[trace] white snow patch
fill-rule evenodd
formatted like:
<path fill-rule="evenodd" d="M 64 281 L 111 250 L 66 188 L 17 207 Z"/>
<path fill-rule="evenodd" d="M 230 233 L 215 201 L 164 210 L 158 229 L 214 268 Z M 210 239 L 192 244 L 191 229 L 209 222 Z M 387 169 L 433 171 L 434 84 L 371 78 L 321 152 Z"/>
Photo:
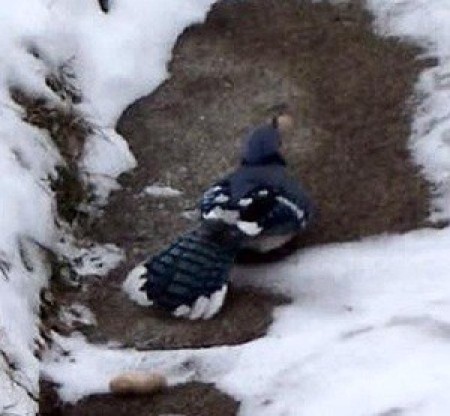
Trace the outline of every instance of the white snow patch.
<path fill-rule="evenodd" d="M 60 308 L 59 315 L 59 319 L 63 322 L 70 327 L 72 327 L 77 324 L 80 324 L 88 326 L 94 326 L 98 324 L 95 317 L 91 310 L 84 305 L 77 303 L 73 304 L 68 306 L 64 306 Z"/>
<path fill-rule="evenodd" d="M 13 240 L 9 244 L 9 251 L 2 251 L 2 267 L 0 274 L 0 408 L 13 414 L 36 414 L 38 404 L 29 397 L 38 397 L 38 386 L 39 364 L 33 353 L 36 347 L 36 342 L 42 342 L 38 331 L 40 291 L 46 284 L 50 272 L 45 265 L 45 253 L 32 243 L 25 241 L 19 243 Z M 13 231 L 16 224 L 12 223 L 9 230 Z M 25 262 L 21 254 L 26 256 Z M 10 238 L 15 238 L 14 233 Z M 9 213 L 5 211 L 5 216 Z M 5 227 L 5 232 L 9 229 Z M 39 208 L 38 204 L 34 205 Z"/>
<path fill-rule="evenodd" d="M 83 154 L 79 164 L 79 170 L 84 176 L 85 181 L 92 184 L 94 194 L 96 198 L 96 203 L 101 206 L 106 204 L 110 192 L 121 188 L 115 179 L 124 172 L 136 167 L 137 163 L 128 146 L 127 142 L 111 128 L 104 128 L 98 129 L 92 134 L 88 136 L 83 149 Z"/>
<path fill-rule="evenodd" d="M 68 261 L 72 269 L 76 272 L 77 276 L 106 276 L 112 270 L 117 267 L 120 262 L 124 259 L 124 254 L 123 250 L 113 244 L 97 244 L 90 242 L 85 242 L 77 241 L 74 237 L 67 233 L 55 244 L 55 251 L 67 261 Z"/>
<path fill-rule="evenodd" d="M 55 334 L 55 343 L 52 350 L 47 352 L 42 367 L 43 376 L 62 383 L 59 392 L 61 399 L 70 402 L 75 402 L 84 396 L 95 393 L 109 393 L 109 380 L 124 372 L 137 371 L 144 371 L 162 373 L 167 377 L 169 385 L 173 385 L 186 382 L 198 378 L 199 370 L 199 364 L 207 368 L 207 363 L 198 361 L 198 352 L 190 350 L 139 352 L 132 350 L 119 350 L 107 345 L 102 346 L 88 344 L 81 335 L 68 338 L 62 337 Z M 223 357 L 219 367 L 211 368 L 211 372 L 225 368 L 235 354 L 232 348 L 224 347 L 212 352 L 213 357 L 219 355 Z M 204 354 L 208 356 L 208 350 L 204 349 Z"/>
<path fill-rule="evenodd" d="M 144 188 L 143 192 L 146 194 L 150 196 L 157 197 L 165 197 L 169 198 L 174 197 L 178 197 L 184 194 L 180 191 L 175 189 L 168 186 L 163 186 L 155 184 L 154 184 Z"/>
<path fill-rule="evenodd" d="M 186 26 L 203 20 L 213 0 L 184 0 L 181 8 L 178 0 L 166 0 L 162 3 L 154 0 L 129 0 L 125 2 L 114 2 L 109 13 L 105 14 L 100 11 L 97 2 L 89 0 L 52 1 L 48 7 L 53 21 L 54 32 L 59 36 L 57 47 L 64 43 L 59 53 L 76 57 L 75 70 L 80 80 L 80 87 L 86 97 L 85 105 L 101 126 L 113 127 L 124 108 L 138 98 L 152 91 L 168 77 L 167 64 L 171 57 L 171 50 L 178 36 Z"/>
<path fill-rule="evenodd" d="M 448 23 L 450 19 L 450 3 L 444 0 L 368 0 L 367 4 L 376 16 L 376 23 L 378 32 L 385 36 L 393 35 L 405 37 L 422 45 L 425 49 L 424 58 L 432 57 L 437 59 L 438 65 L 425 71 L 421 75 L 417 90 L 422 100 L 420 107 L 417 112 L 413 124 L 413 131 L 410 145 L 412 153 L 418 165 L 423 166 L 423 172 L 429 181 L 437 186 L 437 191 L 433 203 L 432 220 L 446 220 L 450 218 L 450 81 L 450 27 Z"/>

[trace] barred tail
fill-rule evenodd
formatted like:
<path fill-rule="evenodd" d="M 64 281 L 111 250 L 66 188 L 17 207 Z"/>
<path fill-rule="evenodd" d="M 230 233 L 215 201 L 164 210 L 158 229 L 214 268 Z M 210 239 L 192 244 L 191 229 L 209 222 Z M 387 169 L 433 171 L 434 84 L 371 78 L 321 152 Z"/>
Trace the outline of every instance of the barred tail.
<path fill-rule="evenodd" d="M 197 229 L 183 235 L 170 246 L 148 261 L 131 272 L 127 281 L 140 281 L 140 290 L 153 305 L 170 311 L 174 316 L 192 319 L 208 319 L 215 315 L 220 309 L 226 296 L 230 269 L 241 244 L 242 236 L 235 228 L 221 224 L 212 226 L 203 224 Z"/>

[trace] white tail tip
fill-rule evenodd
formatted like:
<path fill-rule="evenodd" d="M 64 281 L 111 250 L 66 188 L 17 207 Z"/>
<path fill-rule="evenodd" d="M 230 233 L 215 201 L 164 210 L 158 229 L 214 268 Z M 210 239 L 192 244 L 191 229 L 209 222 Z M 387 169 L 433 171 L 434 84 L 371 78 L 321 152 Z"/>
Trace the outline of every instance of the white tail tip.
<path fill-rule="evenodd" d="M 145 277 L 148 271 L 146 267 L 142 264 L 131 270 L 127 277 L 122 286 L 123 290 L 127 293 L 131 300 L 142 306 L 151 306 L 152 302 L 148 299 L 146 293 L 140 289 L 145 282 Z"/>
<path fill-rule="evenodd" d="M 217 292 L 212 293 L 210 297 L 200 296 L 191 307 L 184 305 L 179 306 L 173 313 L 173 316 L 180 318 L 186 318 L 192 320 L 204 319 L 205 320 L 209 319 L 216 315 L 220 310 L 224 302 L 227 293 L 228 285 L 224 284 L 221 289 L 216 291 Z"/>

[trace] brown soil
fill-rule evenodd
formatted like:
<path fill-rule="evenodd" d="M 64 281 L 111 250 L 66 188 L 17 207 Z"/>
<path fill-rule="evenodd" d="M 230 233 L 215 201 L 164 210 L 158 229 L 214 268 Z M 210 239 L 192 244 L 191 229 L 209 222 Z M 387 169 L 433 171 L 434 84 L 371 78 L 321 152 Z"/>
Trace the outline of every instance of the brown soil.
<path fill-rule="evenodd" d="M 104 343 L 110 340 L 118 342 L 124 347 L 133 347 L 140 350 L 185 348 L 194 347 L 204 347 L 227 344 L 238 344 L 258 338 L 264 335 L 268 326 L 271 322 L 271 313 L 274 306 L 282 303 L 283 299 L 270 294 L 261 293 L 246 289 L 236 290 L 232 289 L 228 295 L 226 304 L 219 315 L 207 321 L 188 321 L 174 318 L 162 312 L 144 308 L 131 302 L 122 290 L 119 284 L 126 272 L 125 267 L 120 267 L 111 277 L 117 279 L 117 285 L 112 284 L 105 289 L 105 281 L 95 282 L 83 296 L 83 302 L 97 314 L 98 326 L 81 328 L 90 341 L 96 343 Z M 80 295 L 76 292 L 62 294 L 65 302 L 79 301 Z M 243 315 L 248 324 L 242 325 Z"/>
<path fill-rule="evenodd" d="M 237 412 L 239 404 L 210 385 L 198 383 L 190 383 L 170 388 L 165 391 L 151 396 L 125 396 L 119 399 L 108 395 L 94 395 L 84 399 L 75 405 L 65 405 L 58 400 L 57 396 L 49 384 L 41 383 L 44 391 L 42 400 L 47 403 L 47 407 L 41 407 L 40 416 L 159 416 L 234 416 Z"/>
<path fill-rule="evenodd" d="M 315 244 L 351 240 L 378 233 L 405 231 L 422 226 L 427 215 L 429 190 L 410 160 L 407 147 L 413 103 L 412 96 L 417 76 L 427 63 L 417 59 L 418 50 L 395 39 L 380 39 L 372 33 L 370 19 L 356 0 L 346 5 L 289 0 L 223 0 L 214 6 L 205 24 L 189 28 L 177 42 L 170 68 L 173 76 L 152 94 L 139 100 L 127 109 L 118 124 L 118 131 L 126 137 L 140 166 L 122 180 L 124 189 L 114 195 L 102 219 L 90 230 L 91 236 L 101 241 L 115 243 L 126 250 L 127 262 L 104 280 L 92 284 L 83 292 L 58 293 L 62 302 L 81 301 L 91 307 L 98 319 L 98 327 L 85 331 L 93 343 L 112 339 L 143 349 L 191 347 L 244 342 L 263 335 L 271 320 L 271 309 L 281 301 L 273 295 L 237 289 L 232 292 L 223 311 L 213 321 L 195 323 L 178 321 L 134 305 L 121 293 L 120 286 L 128 269 L 166 244 L 193 224 L 181 216 L 183 211 L 194 207 L 201 192 L 216 178 L 235 165 L 242 136 L 250 125 L 258 123 L 286 105 L 299 121 L 294 134 L 283 146 L 293 174 L 301 180 L 319 206 L 320 215 L 314 229 L 295 243 L 294 248 Z M 173 413 L 220 415 L 235 414 L 237 405 L 206 386 L 197 385 L 175 389 L 154 399 L 122 399 L 107 397 L 92 397 L 72 408 L 67 407 L 42 414 L 119 415 L 124 408 L 134 415 Z M 181 198 L 162 200 L 142 195 L 142 188 L 156 181 L 185 192 Z M 200 391 L 207 401 L 192 400 Z M 43 400 L 44 410 L 53 400 Z M 172 410 L 176 402 L 181 410 Z"/>

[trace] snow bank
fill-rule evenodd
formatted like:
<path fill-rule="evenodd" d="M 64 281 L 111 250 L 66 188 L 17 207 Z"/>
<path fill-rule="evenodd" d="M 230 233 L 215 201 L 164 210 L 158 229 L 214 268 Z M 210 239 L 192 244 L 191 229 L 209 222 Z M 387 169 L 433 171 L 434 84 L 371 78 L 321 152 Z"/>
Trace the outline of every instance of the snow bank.
<path fill-rule="evenodd" d="M 38 386 L 39 364 L 33 355 L 36 346 L 35 341 L 39 339 L 38 324 L 39 300 L 40 290 L 47 284 L 48 274 L 42 254 L 29 241 L 34 241 L 45 247 L 51 246 L 54 238 L 53 219 L 53 196 L 49 189 L 47 178 L 55 175 L 54 166 L 61 160 L 59 154 L 47 135 L 21 121 L 21 110 L 9 98 L 9 85 L 25 85 L 31 91 L 44 90 L 43 65 L 30 55 L 22 41 L 31 33 L 41 31 L 41 9 L 30 4 L 30 18 L 20 13 L 19 7 L 24 8 L 26 2 L 15 2 L 10 8 L 2 7 L 0 11 L 0 107 L 0 192 L 2 201 L 0 223 L 0 413 L 35 414 L 38 405 L 30 397 L 38 397 Z"/>
<path fill-rule="evenodd" d="M 75 401 L 88 394 L 108 392 L 108 380 L 124 371 L 140 370 L 162 372 L 172 384 L 193 380 L 212 382 L 242 402 L 240 415 L 285 416 L 304 414 L 309 416 L 338 415 L 348 416 L 394 414 L 446 416 L 450 405 L 447 387 L 450 382 L 450 359 L 448 354 L 450 339 L 450 266 L 447 255 L 450 244 L 450 230 L 437 231 L 423 230 L 400 236 L 386 236 L 353 243 L 326 246 L 308 250 L 281 265 L 240 269 L 235 277 L 236 282 L 267 288 L 291 296 L 294 304 L 277 308 L 274 324 L 266 337 L 240 346 L 193 350 L 141 352 L 88 345 L 82 338 L 58 338 L 59 346 L 69 354 L 63 357 L 57 350 L 50 353 L 43 368 L 44 373 L 62 385 L 60 393 L 64 400 Z"/>
<path fill-rule="evenodd" d="M 75 69 L 80 81 L 81 88 L 87 99 L 87 105 L 100 124 L 113 127 L 124 108 L 129 105 L 136 99 L 150 92 L 168 77 L 166 65 L 171 56 L 171 51 L 178 36 L 186 26 L 203 20 L 212 0 L 186 0 L 181 3 L 177 0 L 166 0 L 162 2 L 141 0 L 113 1 L 108 15 L 101 12 L 96 1 L 86 0 L 51 1 L 50 12 L 58 37 L 65 46 L 58 51 L 65 54 L 66 59 L 76 55 Z"/>
<path fill-rule="evenodd" d="M 450 24 L 450 3 L 440 0 L 368 0 L 368 5 L 377 18 L 376 22 L 379 33 L 386 35 L 395 35 L 405 37 L 425 47 L 425 54 L 438 60 L 438 66 L 423 72 L 417 90 L 423 100 L 413 124 L 413 134 L 411 140 L 411 149 L 418 165 L 423 166 L 423 171 L 427 179 L 436 186 L 432 220 L 446 220 L 450 218 Z"/>
<path fill-rule="evenodd" d="M 9 88 L 19 88 L 36 97 L 44 97 L 57 104 L 61 100 L 45 83 L 46 76 L 57 71 L 60 66 L 70 64 L 84 99 L 75 109 L 84 115 L 93 128 L 93 133 L 87 140 L 80 166 L 88 181 L 96 186 L 99 196 L 105 198 L 110 190 L 117 186 L 115 179 L 119 174 L 134 167 L 136 162 L 126 143 L 113 129 L 117 118 L 125 106 L 140 96 L 148 93 L 168 76 L 166 67 L 175 38 L 187 25 L 203 19 L 212 0 L 185 0 L 180 8 L 180 1 L 132 0 L 113 2 L 110 13 L 103 14 L 95 0 L 17 0 L 0 7 L 0 191 L 2 198 L 0 221 L 0 363 L 0 413 L 23 414 L 35 414 L 37 409 L 34 399 L 38 394 L 38 362 L 33 353 L 39 340 L 38 321 L 40 290 L 47 285 L 49 273 L 45 266 L 46 260 L 38 246 L 54 249 L 56 240 L 54 196 L 48 179 L 56 176 L 55 166 L 65 163 L 47 133 L 22 122 L 22 110 L 10 99 Z"/>

